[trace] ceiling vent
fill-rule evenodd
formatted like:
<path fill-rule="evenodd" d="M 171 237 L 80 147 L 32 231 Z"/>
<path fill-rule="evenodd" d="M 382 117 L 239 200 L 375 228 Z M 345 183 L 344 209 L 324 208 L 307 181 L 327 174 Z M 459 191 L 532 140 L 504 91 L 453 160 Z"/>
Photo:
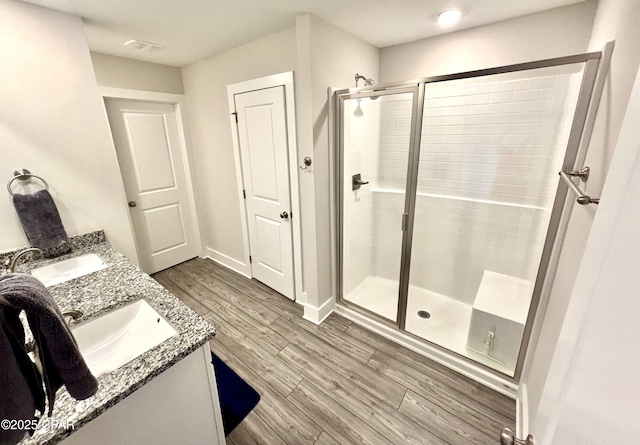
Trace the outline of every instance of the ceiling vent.
<path fill-rule="evenodd" d="M 125 46 L 133 48 L 139 51 L 144 51 L 142 50 L 151 51 L 157 51 L 166 48 L 162 45 L 151 42 L 139 40 L 129 40 L 129 41 L 125 42 Z"/>

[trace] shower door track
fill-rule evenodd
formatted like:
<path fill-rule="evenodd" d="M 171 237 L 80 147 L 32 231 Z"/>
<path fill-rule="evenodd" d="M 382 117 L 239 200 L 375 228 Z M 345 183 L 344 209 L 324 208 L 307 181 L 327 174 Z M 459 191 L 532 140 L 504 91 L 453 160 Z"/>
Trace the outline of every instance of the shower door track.
<path fill-rule="evenodd" d="M 403 81 L 391 82 L 362 87 L 341 89 L 334 92 L 335 95 L 345 95 L 358 94 L 364 96 L 376 95 L 386 90 L 393 90 L 414 85 L 440 82 L 487 76 L 491 75 L 507 73 L 579 63 L 584 63 L 590 60 L 599 60 L 603 58 L 604 51 L 593 52 L 547 59 L 482 69 L 444 75 L 431 76 Z"/>
<path fill-rule="evenodd" d="M 337 171 L 334 188 L 336 207 L 336 238 L 336 292 L 338 303 L 430 346 L 453 355 L 471 365 L 516 385 L 520 379 L 528 346 L 530 342 L 535 316 L 538 309 L 543 291 L 548 293 L 549 287 L 546 283 L 546 278 L 553 275 L 558 254 L 554 245 L 557 239 L 562 239 L 571 207 L 566 199 L 568 187 L 560 180 L 553 203 L 552 210 L 534 287 L 514 374 L 511 376 L 409 332 L 405 330 L 411 256 L 417 189 L 417 180 L 426 84 L 472 78 L 580 63 L 585 65 L 562 168 L 573 169 L 576 162 L 583 160 L 592 130 L 595 115 L 613 46 L 611 41 L 603 51 L 568 56 L 445 75 L 433 76 L 407 81 L 387 83 L 364 87 L 338 90 L 334 92 L 335 126 L 335 156 Z M 344 174 L 343 147 L 344 128 L 342 123 L 344 100 L 401 93 L 414 92 L 405 203 L 404 210 L 406 221 L 403 233 L 399 288 L 398 310 L 395 322 L 358 305 L 345 300 L 343 293 L 343 183 Z"/>

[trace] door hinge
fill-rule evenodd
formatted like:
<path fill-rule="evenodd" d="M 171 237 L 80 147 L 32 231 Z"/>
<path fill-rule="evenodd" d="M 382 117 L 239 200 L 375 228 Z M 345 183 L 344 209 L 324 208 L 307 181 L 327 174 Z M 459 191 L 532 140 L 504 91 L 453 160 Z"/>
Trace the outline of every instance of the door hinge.
<path fill-rule="evenodd" d="M 236 124 L 238 124 L 238 114 L 237 112 L 233 112 L 230 114 L 234 115 Z"/>
<path fill-rule="evenodd" d="M 249 262 L 252 263 L 252 257 L 250 254 L 249 258 Z"/>
<path fill-rule="evenodd" d="M 404 231 L 408 230 L 407 229 L 408 221 L 408 214 L 406 213 L 405 212 L 402 216 L 402 226 L 401 230 Z"/>
<path fill-rule="evenodd" d="M 243 189 L 242 193 L 243 195 L 243 199 L 246 199 L 246 190 Z"/>

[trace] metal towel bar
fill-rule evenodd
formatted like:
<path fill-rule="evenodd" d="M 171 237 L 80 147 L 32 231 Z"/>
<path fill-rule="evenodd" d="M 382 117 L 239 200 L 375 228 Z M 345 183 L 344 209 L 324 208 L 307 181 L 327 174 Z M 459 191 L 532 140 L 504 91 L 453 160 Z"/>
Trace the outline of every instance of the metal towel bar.
<path fill-rule="evenodd" d="M 594 204 L 598 204 L 600 200 L 599 198 L 593 198 L 586 194 L 576 185 L 571 181 L 571 177 L 579 177 L 582 182 L 586 182 L 589 176 L 590 169 L 588 166 L 580 170 L 569 171 L 563 170 L 559 172 L 559 175 L 568 186 L 569 188 L 577 197 L 576 201 L 581 205 Z"/>
<path fill-rule="evenodd" d="M 7 190 L 12 197 L 14 194 L 11 188 L 12 183 L 16 180 L 20 180 L 24 181 L 30 178 L 36 178 L 43 182 L 44 186 L 45 186 L 45 190 L 49 190 L 49 186 L 47 182 L 41 177 L 33 174 L 28 170 L 23 168 L 24 169 L 18 169 L 14 171 L 14 175 L 12 179 L 7 183 Z"/>

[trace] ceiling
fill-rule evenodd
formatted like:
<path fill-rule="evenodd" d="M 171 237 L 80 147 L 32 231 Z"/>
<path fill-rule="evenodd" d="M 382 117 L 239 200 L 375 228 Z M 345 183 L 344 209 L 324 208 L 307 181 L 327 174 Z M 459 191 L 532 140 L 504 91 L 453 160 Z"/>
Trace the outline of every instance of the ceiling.
<path fill-rule="evenodd" d="M 381 48 L 507 19 L 579 2 L 584 0 L 224 0 L 25 0 L 26 2 L 77 15 L 82 16 L 89 45 L 92 51 L 174 66 L 184 66 L 273 33 L 295 26 L 295 17 L 305 13 L 311 13 L 377 47 Z M 436 23 L 437 13 L 453 7 L 461 7 L 464 12 L 461 22 L 452 28 L 442 29 Z M 125 41 L 136 39 L 163 45 L 165 49 L 154 51 L 144 50 L 140 51 L 124 46 Z"/>

